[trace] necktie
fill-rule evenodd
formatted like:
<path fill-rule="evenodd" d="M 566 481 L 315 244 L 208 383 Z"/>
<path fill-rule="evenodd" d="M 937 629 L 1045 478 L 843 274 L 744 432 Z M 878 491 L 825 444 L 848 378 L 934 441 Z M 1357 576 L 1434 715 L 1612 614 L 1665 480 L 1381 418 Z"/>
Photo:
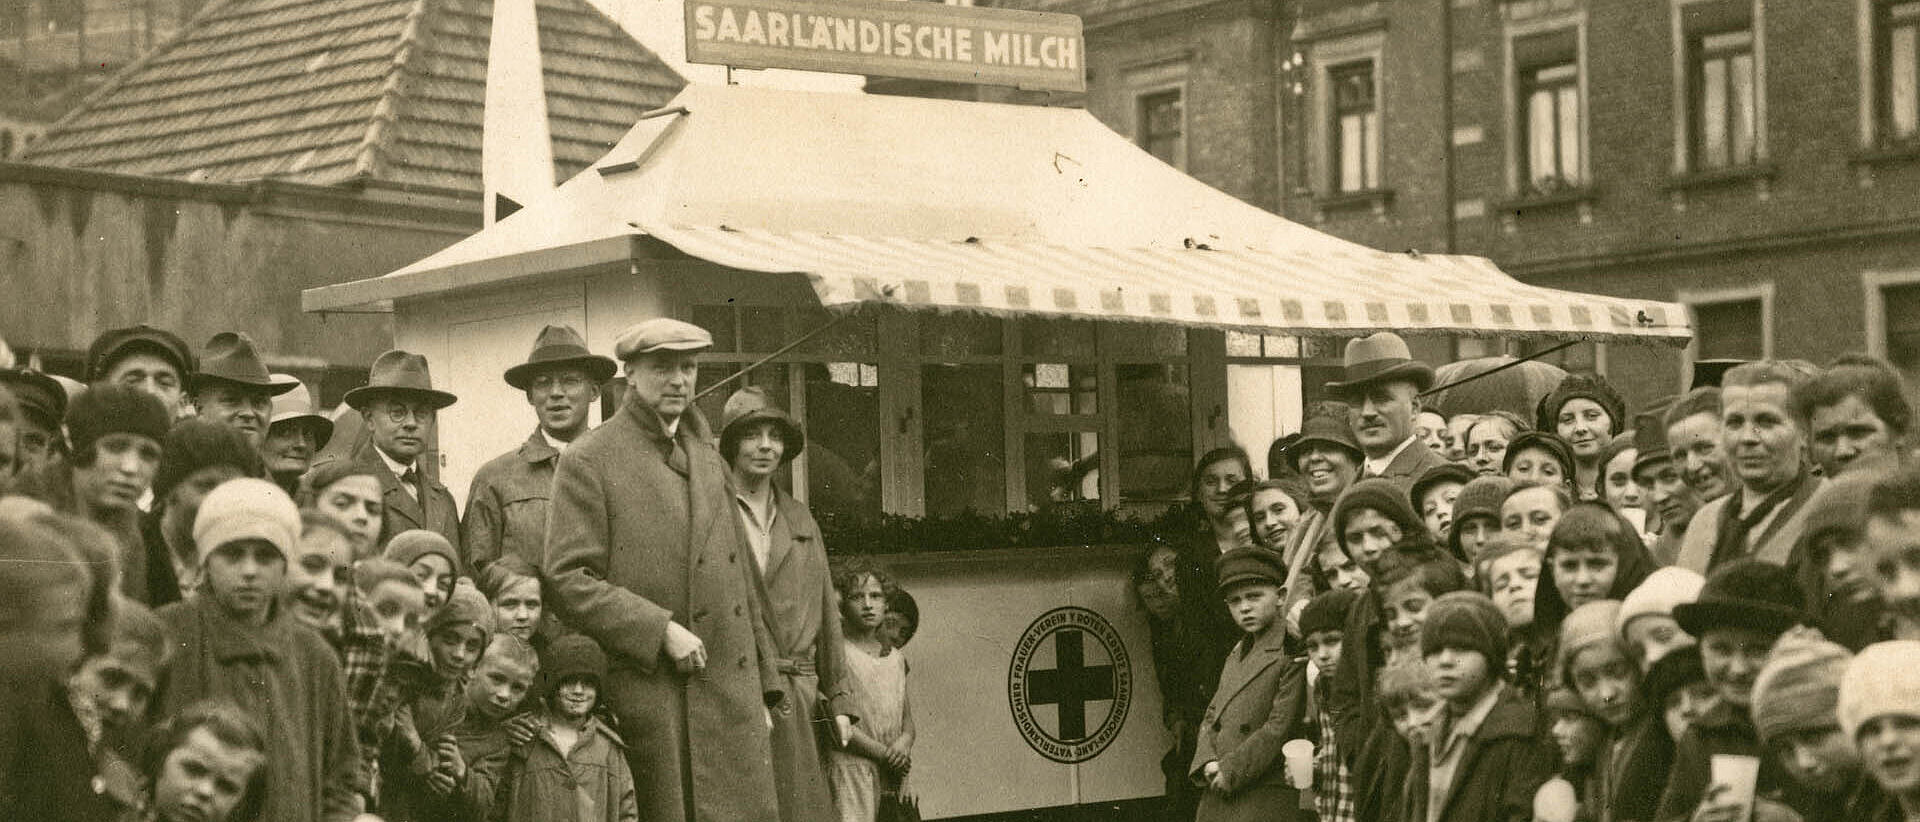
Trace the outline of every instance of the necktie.
<path fill-rule="evenodd" d="M 400 479 L 408 493 L 417 500 L 420 498 L 419 474 L 416 467 L 410 466 L 401 474 Z"/>
<path fill-rule="evenodd" d="M 674 435 L 671 439 L 671 450 L 668 456 L 668 464 L 671 469 L 683 476 L 690 476 L 690 460 L 687 452 L 678 437 Z"/>

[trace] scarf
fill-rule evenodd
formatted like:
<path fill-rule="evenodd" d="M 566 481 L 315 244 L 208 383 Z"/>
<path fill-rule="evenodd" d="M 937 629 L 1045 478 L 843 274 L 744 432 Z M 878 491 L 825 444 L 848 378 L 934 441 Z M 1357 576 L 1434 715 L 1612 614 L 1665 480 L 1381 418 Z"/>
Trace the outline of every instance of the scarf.
<path fill-rule="evenodd" d="M 1803 463 L 1793 479 L 1768 494 L 1749 510 L 1742 514 L 1745 487 L 1736 488 L 1720 512 L 1717 536 L 1707 568 L 1712 569 L 1741 558 L 1751 552 L 1749 537 L 1753 529 L 1792 499 L 1806 486 L 1811 475 Z M 1791 516 L 1791 512 L 1782 512 L 1782 516 L 1774 521 L 1768 531 L 1781 524 L 1784 519 Z M 1762 542 L 1767 535 L 1761 534 Z"/>

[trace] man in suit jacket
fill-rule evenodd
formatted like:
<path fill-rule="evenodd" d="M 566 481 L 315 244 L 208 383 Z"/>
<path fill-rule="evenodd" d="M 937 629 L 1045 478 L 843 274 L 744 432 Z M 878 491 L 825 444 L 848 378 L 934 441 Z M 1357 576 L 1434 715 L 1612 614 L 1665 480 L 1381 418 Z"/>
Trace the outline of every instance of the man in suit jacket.
<path fill-rule="evenodd" d="M 653 318 L 621 333 L 614 353 L 626 366 L 627 400 L 615 417 L 582 436 L 559 456 L 551 497 L 543 575 L 548 603 L 565 622 L 601 644 L 611 661 L 602 697 L 620 720 L 643 819 L 659 822 L 715 822 L 780 819 L 770 739 L 771 710 L 784 711 L 779 656 L 755 592 L 754 555 L 740 523 L 725 461 L 714 447 L 706 420 L 692 404 L 698 370 L 696 353 L 713 345 L 708 331 L 681 321 Z"/>
<path fill-rule="evenodd" d="M 379 356 L 371 368 L 369 384 L 349 391 L 344 402 L 362 414 L 369 438 L 348 457 L 380 481 L 385 511 L 379 543 L 382 547 L 396 534 L 415 528 L 438 532 L 454 545 L 460 561 L 455 571 L 462 576 L 470 573 L 462 545 L 458 511 L 454 498 L 420 460 L 434 436 L 438 411 L 456 402 L 456 395 L 433 389 L 426 359 L 420 355 L 394 349 Z M 310 475 L 333 460 L 317 460 Z"/>
<path fill-rule="evenodd" d="M 1361 477 L 1382 477 L 1390 480 L 1403 492 L 1409 491 L 1414 481 L 1430 469 L 1445 463 L 1443 458 L 1417 441 L 1412 422 L 1419 409 L 1418 395 L 1431 387 L 1435 376 L 1431 367 L 1413 358 L 1404 340 L 1390 332 L 1382 332 L 1347 342 L 1344 358 L 1345 380 L 1326 383 L 1328 392 L 1349 405 L 1349 422 L 1365 456 Z"/>

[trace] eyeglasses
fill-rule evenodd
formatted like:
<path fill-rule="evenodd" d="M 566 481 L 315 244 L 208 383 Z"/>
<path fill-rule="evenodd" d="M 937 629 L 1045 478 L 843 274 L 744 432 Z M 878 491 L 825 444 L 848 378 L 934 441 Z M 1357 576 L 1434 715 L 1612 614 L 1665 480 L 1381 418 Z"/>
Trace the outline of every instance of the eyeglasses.
<path fill-rule="evenodd" d="M 437 415 L 437 410 L 427 406 L 409 406 L 402 404 L 395 403 L 386 405 L 386 416 L 392 423 L 402 423 L 407 421 L 410 416 L 421 423 L 433 422 Z"/>
<path fill-rule="evenodd" d="M 534 377 L 529 383 L 530 390 L 541 392 L 552 390 L 557 385 L 562 391 L 571 392 L 580 390 L 589 384 L 588 380 L 580 375 L 572 374 L 558 375 L 542 375 Z"/>

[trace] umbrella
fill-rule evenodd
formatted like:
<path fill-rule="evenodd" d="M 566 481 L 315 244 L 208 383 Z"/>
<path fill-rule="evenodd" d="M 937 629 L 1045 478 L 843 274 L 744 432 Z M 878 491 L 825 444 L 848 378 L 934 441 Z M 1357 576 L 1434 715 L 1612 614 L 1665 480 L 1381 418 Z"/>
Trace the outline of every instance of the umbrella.
<path fill-rule="evenodd" d="M 1435 370 L 1435 386 L 1446 386 L 1425 397 L 1425 406 L 1449 417 L 1463 413 L 1483 413 L 1495 410 L 1509 411 L 1528 421 L 1534 420 L 1536 406 L 1542 397 L 1554 390 L 1568 374 L 1558 366 L 1534 360 L 1516 363 L 1516 357 L 1498 356 L 1465 360 L 1441 366 Z M 1493 373 L 1495 368 L 1512 365 Z"/>

